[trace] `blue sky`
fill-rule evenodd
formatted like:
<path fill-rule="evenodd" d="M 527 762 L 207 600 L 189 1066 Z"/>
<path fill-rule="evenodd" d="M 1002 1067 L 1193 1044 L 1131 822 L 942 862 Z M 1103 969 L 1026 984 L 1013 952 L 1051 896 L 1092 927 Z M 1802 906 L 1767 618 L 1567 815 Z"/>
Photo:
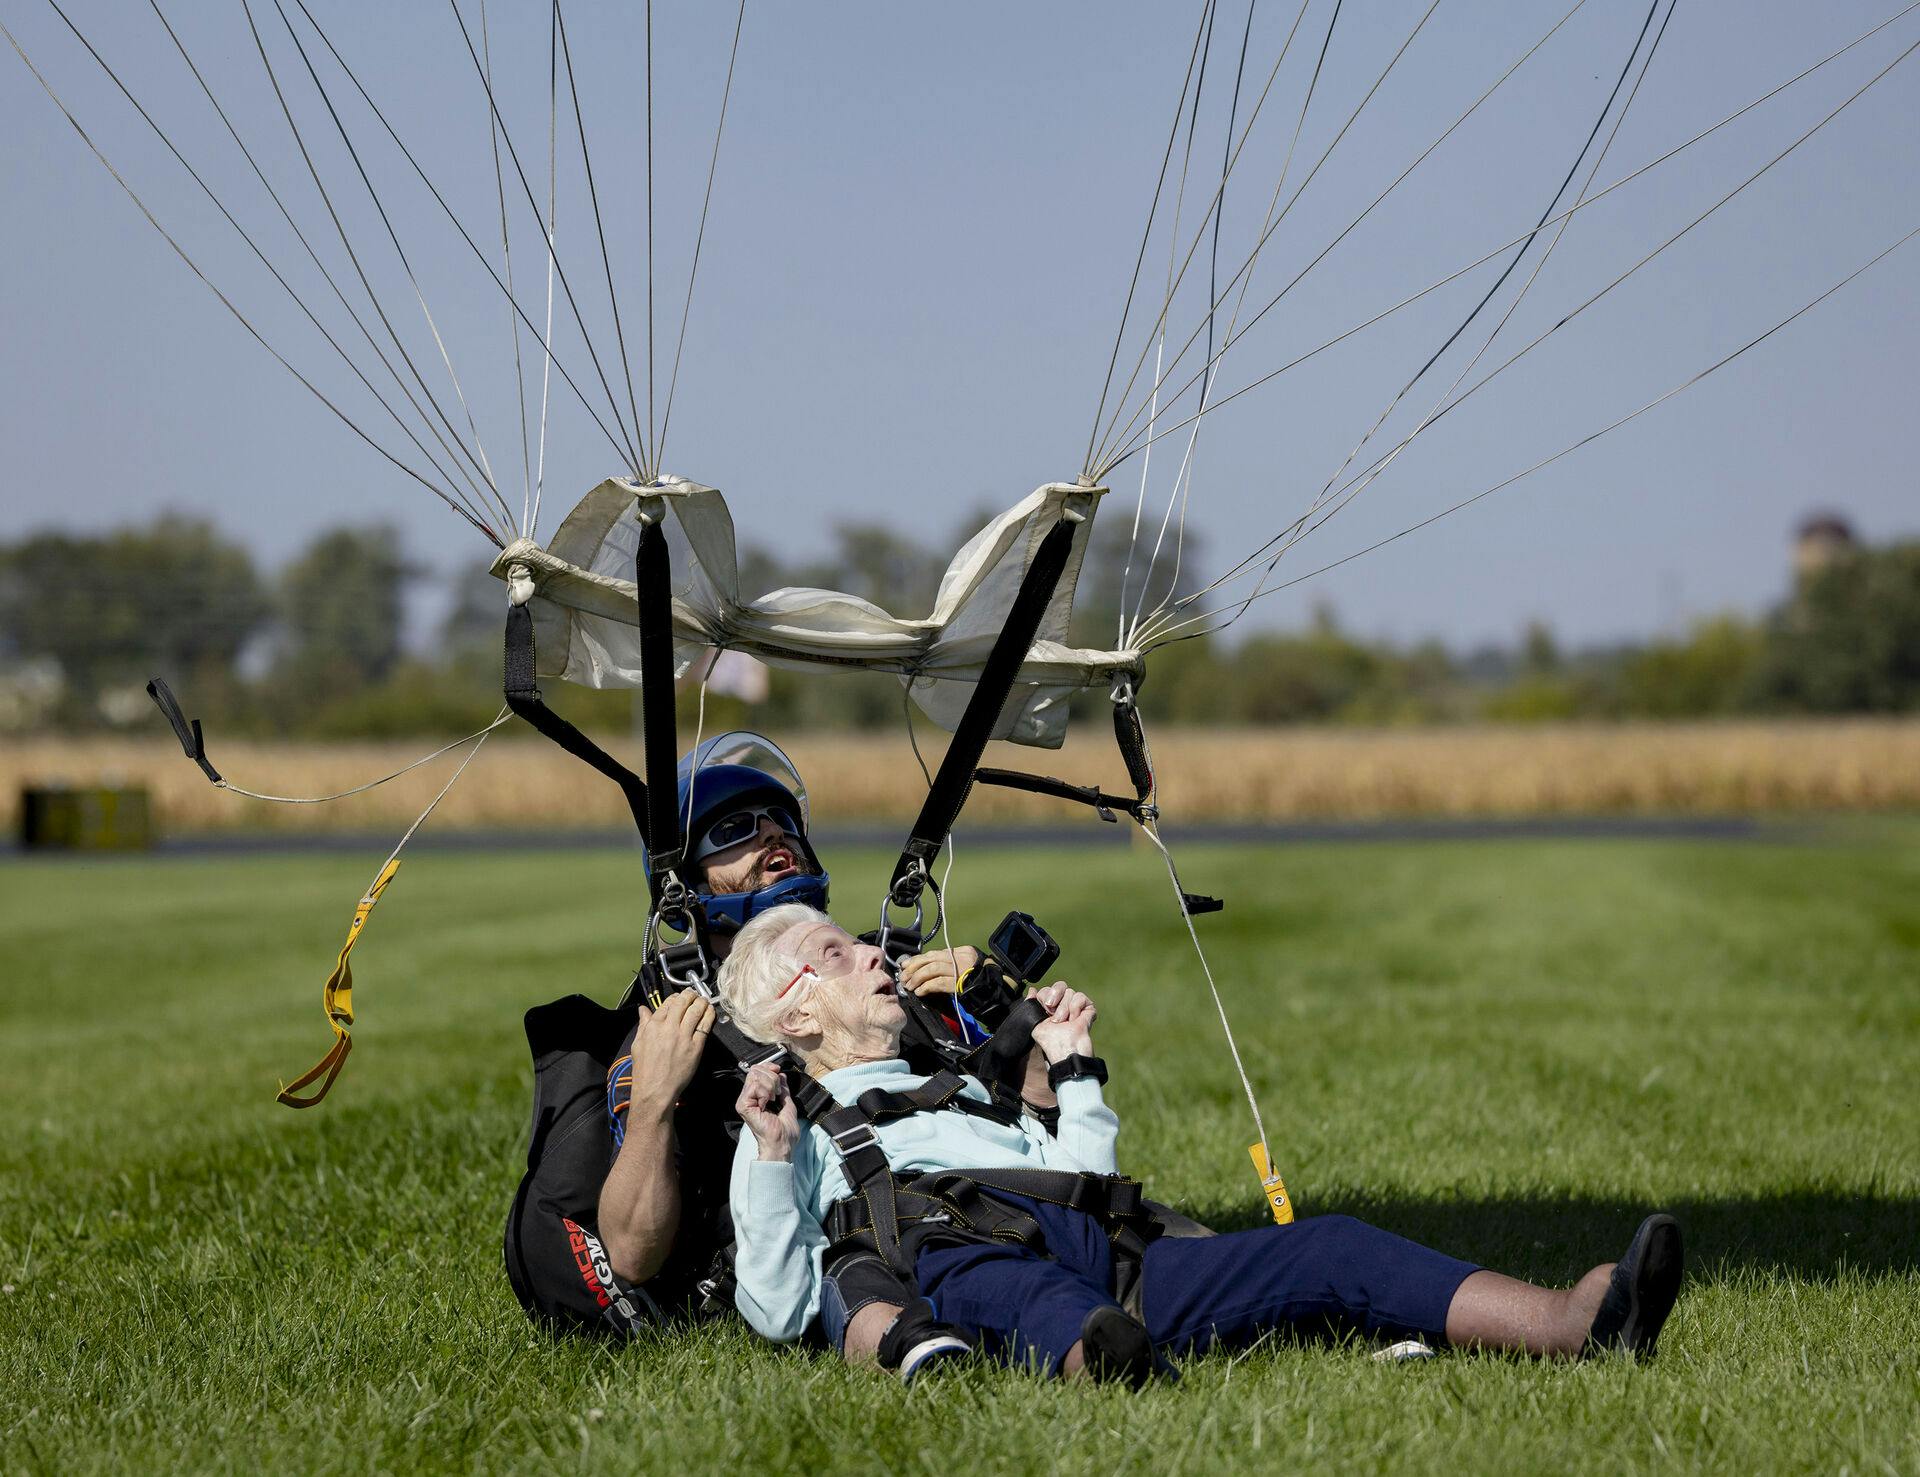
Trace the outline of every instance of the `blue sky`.
<path fill-rule="evenodd" d="M 745 538 L 802 554 L 824 549 L 834 520 L 884 518 L 925 539 L 947 539 L 960 516 L 1079 472 L 1199 5 L 796 6 L 749 3 L 664 464 L 727 491 Z M 1756 611 L 1781 591 L 1792 525 L 1811 508 L 1838 508 L 1874 539 L 1920 532 L 1920 498 L 1906 442 L 1920 371 L 1920 243 L 1916 241 L 1758 350 L 1622 430 L 1453 518 L 1254 606 L 1247 623 L 1295 623 L 1320 599 L 1366 633 L 1495 640 L 1542 616 L 1575 641 L 1643 635 L 1722 608 Z M 394 521 L 417 556 L 446 569 L 487 562 L 487 543 L 355 438 L 268 358 L 154 234 L 12 55 L 0 57 L 0 195 L 5 201 L 0 414 L 7 527 L 103 527 L 169 509 L 206 513 L 273 561 L 338 522 Z M 1362 497 L 1287 555 L 1278 573 L 1305 573 L 1488 486 L 1641 405 L 1765 329 L 1920 223 L 1920 56 L 1902 63 L 1781 165 L 1413 445 Z M 1233 389 L 1524 232 L 1547 205 L 1627 57 L 1646 5 L 1593 0 L 1226 356 L 1219 389 Z M 1313 498 L 1387 402 L 1491 282 L 1497 261 L 1208 416 L 1194 452 L 1188 519 L 1209 574 L 1292 520 Z M 1248 302 L 1265 303 L 1571 4 L 1442 2 L 1262 252 Z M 1756 112 L 1578 214 L 1481 368 L 1490 368 L 1692 219 L 1920 38 L 1919 10 Z M 1682 3 L 1596 178 L 1611 184 L 1895 12 L 1898 4 Z M 107 154 L 263 333 L 373 430 L 381 416 L 43 3 L 8 0 L 2 15 Z M 484 98 L 447 6 L 308 2 L 484 247 L 500 241 Z M 656 401 L 663 401 L 734 19 L 731 5 L 655 6 Z M 522 479 L 507 309 L 397 158 L 371 143 L 364 154 L 416 269 L 516 515 Z M 567 17 L 643 419 L 646 298 L 641 8 L 575 2 Z M 146 8 L 76 0 L 68 10 L 317 310 L 325 294 Z M 233 3 L 167 12 L 330 266 L 347 271 Z M 268 2 L 255 10 L 330 189 L 405 342 L 463 430 L 430 338 Z M 1225 193 L 1221 278 L 1246 256 L 1279 173 L 1332 2 L 1313 0 Z M 1419 19 L 1425 6 L 1351 3 L 1341 13 L 1291 167 L 1297 185 Z M 543 5 L 490 6 L 495 81 L 516 145 L 544 191 L 548 12 Z M 626 407 L 576 146 L 563 138 L 559 252 Z M 1217 181 L 1244 5 L 1221 5 L 1181 226 L 1189 238 Z M 620 460 L 556 380 L 542 528 Z M 1254 11 L 1241 122 L 1298 8 L 1260 3 Z M 544 312 L 536 226 L 511 195 L 517 287 L 536 319 Z M 1480 344 L 1471 338 L 1410 395 L 1400 414 L 1418 418 Z M 1205 244 L 1173 313 L 1170 353 L 1198 322 Z M 1139 457 L 1117 469 L 1103 518 L 1131 520 Z M 1167 237 L 1152 238 L 1141 296 L 1152 319 L 1168 269 Z M 1184 435 L 1156 444 L 1148 499 L 1165 499 Z M 555 349 L 588 389 L 598 381 L 570 330 Z M 372 125 L 342 101 L 357 142 Z"/>

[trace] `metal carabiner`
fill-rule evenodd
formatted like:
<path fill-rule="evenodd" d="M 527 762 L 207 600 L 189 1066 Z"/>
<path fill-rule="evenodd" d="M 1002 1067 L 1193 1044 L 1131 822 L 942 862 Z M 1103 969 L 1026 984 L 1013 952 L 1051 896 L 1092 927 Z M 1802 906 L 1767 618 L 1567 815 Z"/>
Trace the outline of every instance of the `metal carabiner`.
<path fill-rule="evenodd" d="M 943 904 L 939 887 L 920 860 L 915 858 L 914 869 L 903 875 L 883 897 L 876 939 L 880 947 L 885 951 L 891 934 L 897 926 L 890 917 L 890 910 L 895 907 L 914 909 L 910 928 L 923 940 L 937 933 L 944 920 Z M 935 909 L 931 928 L 926 927 L 924 898 L 930 891 L 935 901 Z"/>
<path fill-rule="evenodd" d="M 691 989 L 708 999 L 717 999 L 709 957 L 700 936 L 693 908 L 686 901 L 688 894 L 681 888 L 672 896 L 664 888 L 662 900 L 649 916 L 643 938 L 644 957 L 657 961 L 662 979 L 673 987 Z M 661 929 L 663 925 L 682 935 L 676 944 L 662 944 Z"/>

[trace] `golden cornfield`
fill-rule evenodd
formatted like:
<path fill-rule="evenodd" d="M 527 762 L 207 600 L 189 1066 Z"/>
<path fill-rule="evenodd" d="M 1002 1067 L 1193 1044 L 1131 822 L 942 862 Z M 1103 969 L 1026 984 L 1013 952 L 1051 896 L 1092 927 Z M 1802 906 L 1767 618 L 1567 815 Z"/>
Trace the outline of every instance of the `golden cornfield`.
<path fill-rule="evenodd" d="M 1826 721 L 1402 729 L 1285 728 L 1261 731 L 1171 730 L 1153 737 L 1168 824 L 1391 818 L 1870 811 L 1920 807 L 1920 719 L 1854 719 Z M 162 835 L 246 829 L 378 831 L 405 827 L 437 792 L 465 751 L 457 751 L 370 792 L 328 805 L 265 805 L 211 787 L 170 739 L 47 739 L 0 742 L 0 824 L 16 827 L 21 786 L 131 784 L 149 788 Z M 559 750 L 510 727 L 488 741 L 431 822 L 436 829 L 588 830 L 628 824 L 616 788 Z M 919 767 L 902 736 L 815 733 L 787 745 L 808 783 L 815 818 L 835 825 L 909 819 L 925 791 Z M 346 790 L 393 771 L 436 747 L 432 742 L 301 744 L 216 741 L 209 756 L 233 784 L 277 795 L 308 796 Z M 1088 722 L 1056 753 L 994 745 L 986 761 L 1131 793 L 1106 726 Z M 1081 823 L 1087 813 L 1054 801 L 981 786 L 967 806 L 972 821 Z M 608 747 L 638 769 L 639 744 L 613 740 Z M 944 737 L 932 735 L 922 746 L 935 763 Z"/>

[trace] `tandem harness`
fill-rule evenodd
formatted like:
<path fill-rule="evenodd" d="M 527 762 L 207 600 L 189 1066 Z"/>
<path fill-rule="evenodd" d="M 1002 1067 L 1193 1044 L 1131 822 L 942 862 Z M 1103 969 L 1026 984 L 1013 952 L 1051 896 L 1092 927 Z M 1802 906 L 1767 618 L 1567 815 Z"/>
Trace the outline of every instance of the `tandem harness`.
<path fill-rule="evenodd" d="M 1116 1300 L 1138 1314 L 1141 1258 L 1147 1245 L 1170 1228 L 1134 1180 L 1121 1176 L 1039 1169 L 951 1169 L 906 1176 L 891 1170 L 875 1131 L 880 1124 L 917 1112 L 955 1110 L 1007 1123 L 1011 1117 L 1003 1107 L 962 1096 L 963 1080 L 952 1072 L 940 1072 L 908 1092 L 868 1091 L 851 1106 L 805 1114 L 829 1135 L 853 1191 L 830 1208 L 826 1221 L 829 1261 L 862 1252 L 878 1255 L 901 1280 L 912 1284 L 917 1254 L 931 1245 L 1015 1243 L 1037 1250 L 1045 1249 L 1040 1222 L 1002 1195 L 1052 1203 L 1093 1216 L 1105 1230 L 1112 1248 Z M 1105 1076 L 1104 1066 L 1092 1058 L 1078 1059 L 1083 1074 Z M 832 1099 L 815 1083 L 817 1096 Z"/>
<path fill-rule="evenodd" d="M 715 1021 L 714 1038 L 730 1048 L 743 1043 L 755 1049 L 740 1061 L 743 1068 L 765 1061 L 778 1063 L 799 1116 L 826 1134 L 841 1162 L 851 1193 L 829 1208 L 827 1265 L 861 1254 L 877 1256 L 903 1285 L 913 1288 L 919 1251 L 933 1245 L 1013 1243 L 1044 1250 L 1044 1238 L 1039 1221 L 1004 1196 L 1043 1201 L 1092 1215 L 1106 1231 L 1113 1253 L 1115 1299 L 1137 1314 L 1142 1252 L 1160 1234 L 1211 1234 L 1203 1228 L 1144 1198 L 1140 1183 L 1124 1176 L 1042 1169 L 959 1168 L 906 1175 L 892 1170 L 876 1132 L 881 1125 L 921 1112 L 955 1111 L 1009 1125 L 1021 1118 L 1020 1082 L 1035 1027 L 1045 1019 L 1044 1007 L 1029 999 L 1014 1008 L 990 1039 L 968 1056 L 966 1063 L 991 1094 L 987 1102 L 966 1095 L 963 1074 L 943 1067 L 911 1090 L 870 1089 L 846 1105 L 789 1060 L 783 1049 L 748 1042 L 731 1022 Z M 1095 1057 L 1069 1057 L 1049 1073 L 1054 1085 L 1079 1076 L 1106 1081 L 1106 1065 Z"/>
<path fill-rule="evenodd" d="M 603 1115 L 606 1074 L 640 1003 L 686 988 L 714 1000 L 715 976 L 703 909 L 683 870 L 686 851 L 676 797 L 673 645 L 663 499 L 638 488 L 640 533 L 635 555 L 645 781 L 545 705 L 536 684 L 530 581 L 515 580 L 506 628 L 505 699 L 514 714 L 619 785 L 647 851 L 649 910 L 641 968 L 620 1008 L 611 1012 L 578 995 L 528 1012 L 527 1029 L 535 1060 L 535 1103 L 527 1166 L 506 1230 L 506 1261 L 514 1291 L 531 1315 L 552 1325 L 627 1333 L 683 1307 L 708 1311 L 732 1301 L 723 1189 L 734 1124 L 719 1091 L 753 1064 L 782 1054 L 745 1036 L 721 1011 L 696 1078 L 702 1090 L 675 1118 L 698 1130 L 700 1144 L 681 1143 L 683 1206 L 692 1180 L 705 1200 L 719 1251 L 704 1276 L 690 1276 L 679 1246 L 661 1297 L 626 1285 L 614 1274 L 594 1231 L 598 1197 L 613 1160 Z M 1181 1218 L 1146 1205 L 1132 1180 L 1041 1171 L 894 1176 L 879 1147 L 875 1124 L 905 1113 L 950 1107 L 1012 1120 L 1021 1113 L 1020 1078 L 1042 1008 L 1030 1002 L 1013 1005 L 1006 978 L 989 973 L 983 984 L 995 1007 L 982 1018 L 999 1029 L 980 1043 L 909 992 L 907 1050 L 934 1075 L 920 1090 L 842 1105 L 790 1061 L 781 1065 L 796 1107 L 836 1142 L 857 1195 L 834 1211 L 835 1253 L 876 1255 L 911 1293 L 913 1254 L 938 1238 L 1034 1242 L 1039 1225 L 993 1192 L 1084 1208 L 1100 1217 L 1115 1245 L 1116 1279 L 1137 1280 L 1138 1249 Z M 1067 564 L 1082 511 L 1070 503 L 1037 547 L 894 871 L 873 938 L 895 959 L 939 931 L 938 891 L 931 869 L 974 782 L 1004 785 L 1087 804 L 1109 821 L 1121 810 L 1144 823 L 1155 814 L 1152 768 L 1130 686 L 1114 693 L 1115 732 L 1136 794 L 1132 800 L 1050 778 L 978 767 Z M 960 1094 L 963 1071 L 988 1085 L 990 1105 Z M 922 916 L 926 891 L 935 895 L 934 919 Z M 1188 894 L 1192 912 L 1219 904 Z M 913 912 L 910 925 L 893 921 L 895 908 Z"/>

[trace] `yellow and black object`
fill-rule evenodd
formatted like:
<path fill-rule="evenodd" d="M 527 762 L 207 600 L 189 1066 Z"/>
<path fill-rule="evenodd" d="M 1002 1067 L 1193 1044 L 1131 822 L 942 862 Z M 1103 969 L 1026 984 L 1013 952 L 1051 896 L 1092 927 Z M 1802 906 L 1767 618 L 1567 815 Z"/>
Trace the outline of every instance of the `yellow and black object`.
<path fill-rule="evenodd" d="M 152 811 L 148 792 L 140 787 L 54 785 L 22 787 L 20 811 L 20 837 L 22 846 L 29 849 L 93 850 L 145 850 L 153 843 Z"/>

